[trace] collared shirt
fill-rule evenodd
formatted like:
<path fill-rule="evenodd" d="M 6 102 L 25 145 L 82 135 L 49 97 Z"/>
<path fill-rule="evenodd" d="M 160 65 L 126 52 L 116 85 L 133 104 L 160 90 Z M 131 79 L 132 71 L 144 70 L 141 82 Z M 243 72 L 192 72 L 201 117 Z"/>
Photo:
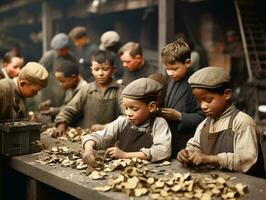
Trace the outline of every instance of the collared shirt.
<path fill-rule="evenodd" d="M 11 79 L 9 75 L 7 73 L 5 69 L 6 68 L 2 68 L 1 70 L 5 78 L 10 79 Z"/>
<path fill-rule="evenodd" d="M 121 93 L 123 86 L 118 84 L 113 80 L 107 88 L 103 91 L 102 89 L 98 87 L 95 81 L 87 84 L 87 85 L 81 88 L 80 90 L 67 105 L 64 106 L 56 117 L 55 121 L 56 125 L 60 123 L 64 122 L 68 124 L 71 124 L 74 118 L 81 113 L 82 113 L 86 116 L 85 112 L 86 113 L 90 113 L 94 112 L 94 108 L 89 107 L 91 108 L 85 106 L 87 101 L 102 99 L 112 99 L 117 98 L 117 101 L 120 106 L 122 106 L 122 102 Z M 86 120 L 84 117 L 80 123 L 82 126 L 86 124 Z M 84 126 L 83 128 L 89 128 Z"/>
<path fill-rule="evenodd" d="M 139 150 L 146 155 L 149 160 L 153 162 L 166 159 L 170 157 L 171 153 L 171 132 L 165 119 L 160 117 L 156 117 L 152 129 L 153 145 L 149 148 L 143 148 Z M 125 128 L 129 122 L 126 116 L 121 116 L 111 123 L 104 129 L 91 134 L 86 135 L 82 138 L 82 142 L 83 148 L 86 141 L 93 140 L 96 144 L 95 149 L 99 150 L 102 149 L 106 149 L 109 147 L 114 146 L 117 141 L 118 134 L 122 132 Z M 150 121 L 148 121 L 140 126 L 133 126 L 131 127 L 140 131 L 145 131 L 150 125 Z"/>
<path fill-rule="evenodd" d="M 73 90 L 72 88 L 67 90 L 66 91 L 66 96 L 65 94 L 64 104 L 67 104 L 76 94 L 82 87 L 87 85 L 88 84 L 85 80 L 81 79 L 78 84 Z"/>
<path fill-rule="evenodd" d="M 258 156 L 258 143 L 259 133 L 256 128 L 256 125 L 254 121 L 250 116 L 245 113 L 240 111 L 237 115 L 233 121 L 232 129 L 235 134 L 233 140 L 233 145 L 234 153 L 228 153 L 224 152 L 218 154 L 220 167 L 235 171 L 246 172 L 256 163 Z M 236 109 L 234 105 L 232 105 L 222 113 L 219 118 L 215 119 L 211 119 L 209 132 L 212 133 L 218 132 L 224 130 L 228 128 L 228 124 L 232 113 Z M 206 118 L 204 121 L 200 123 L 197 129 L 193 138 L 188 141 L 186 149 L 194 151 L 201 151 L 201 146 L 200 139 L 201 131 L 206 122 Z"/>

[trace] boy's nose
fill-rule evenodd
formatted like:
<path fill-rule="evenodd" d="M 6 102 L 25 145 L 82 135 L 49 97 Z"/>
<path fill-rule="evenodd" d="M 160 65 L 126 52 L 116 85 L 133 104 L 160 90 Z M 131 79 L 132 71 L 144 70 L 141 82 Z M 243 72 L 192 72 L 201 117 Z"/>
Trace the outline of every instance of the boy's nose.
<path fill-rule="evenodd" d="M 205 103 L 201 103 L 201 108 L 202 110 L 206 110 L 207 108 L 207 104 Z"/>

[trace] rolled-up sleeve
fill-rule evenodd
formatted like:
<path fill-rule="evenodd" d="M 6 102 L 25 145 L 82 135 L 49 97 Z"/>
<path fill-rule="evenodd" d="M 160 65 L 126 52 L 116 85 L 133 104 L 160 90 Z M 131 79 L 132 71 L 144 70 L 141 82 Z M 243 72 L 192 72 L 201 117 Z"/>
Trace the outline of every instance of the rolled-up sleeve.
<path fill-rule="evenodd" d="M 160 160 L 164 160 L 169 158 L 171 154 L 171 141 L 172 137 L 171 136 L 171 132 L 166 121 L 162 118 L 161 117 L 157 117 L 154 123 L 152 132 L 153 140 L 153 145 L 149 148 L 142 148 L 140 151 L 144 153 L 151 162 L 159 161 Z"/>
<path fill-rule="evenodd" d="M 218 154 L 219 158 L 220 158 L 219 165 L 224 168 L 235 171 L 239 171 L 244 173 L 248 171 L 256 162 L 258 157 L 258 150 L 257 135 L 255 126 L 251 125 L 246 125 L 248 126 L 243 126 L 240 131 L 236 133 L 234 140 L 234 153 L 222 153 Z"/>
<path fill-rule="evenodd" d="M 104 150 L 109 147 L 114 146 L 118 139 L 118 134 L 123 130 L 126 125 L 126 119 L 124 116 L 120 116 L 114 121 L 107 125 L 103 130 L 94 132 L 94 133 L 86 135 L 83 137 L 82 138 L 82 143 L 83 149 L 85 144 L 85 143 L 90 140 L 94 141 L 95 143 L 95 149 L 98 150 Z"/>

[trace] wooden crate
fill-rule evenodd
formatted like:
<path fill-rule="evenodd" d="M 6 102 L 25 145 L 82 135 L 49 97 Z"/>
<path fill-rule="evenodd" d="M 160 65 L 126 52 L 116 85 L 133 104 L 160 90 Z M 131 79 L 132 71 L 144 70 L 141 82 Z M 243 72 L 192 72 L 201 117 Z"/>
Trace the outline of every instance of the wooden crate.
<path fill-rule="evenodd" d="M 41 127 L 41 123 L 19 122 L 8 122 L 4 123 L 0 123 L 0 153 L 5 155 L 8 156 L 19 155 L 38 152 L 41 150 L 40 146 L 39 146 L 37 141 L 40 140 Z"/>

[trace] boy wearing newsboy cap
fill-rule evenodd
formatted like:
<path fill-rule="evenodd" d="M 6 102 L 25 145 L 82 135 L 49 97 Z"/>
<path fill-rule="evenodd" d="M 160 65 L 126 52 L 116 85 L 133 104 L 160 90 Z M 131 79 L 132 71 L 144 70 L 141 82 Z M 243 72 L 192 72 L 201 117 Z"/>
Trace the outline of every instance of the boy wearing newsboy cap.
<path fill-rule="evenodd" d="M 26 117 L 26 107 L 25 98 L 33 97 L 33 96 L 37 95 L 38 91 L 39 91 L 47 85 L 48 81 L 48 72 L 41 64 L 34 62 L 28 62 L 23 69 L 22 69 L 17 77 L 13 79 L 4 79 L 0 80 L 0 106 L 1 104 L 0 113 L 0 120 L 6 120 L 21 119 Z"/>
<path fill-rule="evenodd" d="M 104 130 L 96 132 L 92 134 L 84 136 L 82 140 L 82 144 L 85 151 L 82 159 L 89 164 L 93 164 L 95 160 L 94 150 L 106 149 L 106 154 L 111 157 L 120 158 L 128 158 L 139 157 L 137 158 L 148 160 L 152 162 L 169 158 L 171 154 L 171 133 L 166 121 L 160 117 L 156 117 L 152 114 L 156 111 L 156 98 L 157 94 L 163 87 L 160 83 L 148 78 L 140 78 L 130 83 L 122 92 L 123 100 L 123 104 L 126 116 L 121 116 L 107 126 Z"/>
<path fill-rule="evenodd" d="M 185 167 L 189 164 L 196 165 L 212 165 L 234 171 L 237 171 L 251 175 L 265 178 L 263 158 L 261 148 L 259 142 L 259 138 L 255 123 L 251 117 L 245 113 L 238 110 L 232 103 L 232 92 L 230 84 L 230 77 L 223 68 L 217 67 L 206 67 L 194 73 L 188 80 L 193 92 L 201 106 L 202 111 L 206 114 L 207 118 L 199 124 L 193 138 L 188 141 L 186 149 L 181 150 L 178 154 L 177 158 Z"/>

